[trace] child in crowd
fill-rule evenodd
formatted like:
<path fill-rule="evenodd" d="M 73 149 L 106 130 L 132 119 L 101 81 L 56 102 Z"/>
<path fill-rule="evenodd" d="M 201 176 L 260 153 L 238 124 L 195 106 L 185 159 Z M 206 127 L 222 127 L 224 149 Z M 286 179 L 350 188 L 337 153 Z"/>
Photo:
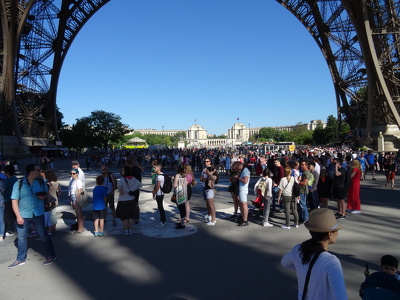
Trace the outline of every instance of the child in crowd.
<path fill-rule="evenodd" d="M 102 186 L 104 181 L 104 176 L 101 175 L 96 177 L 96 186 L 93 190 L 93 208 L 94 230 L 94 237 L 100 237 L 105 235 L 104 224 L 104 220 L 106 216 L 106 207 L 107 187 Z"/>
<path fill-rule="evenodd" d="M 380 266 L 382 271 L 374 273 L 370 275 L 369 274 L 368 266 L 363 274 L 367 277 L 362 284 L 360 290 L 360 297 L 364 299 L 364 297 L 368 297 L 367 294 L 369 293 L 373 294 L 382 291 L 381 299 L 400 299 L 400 275 L 397 273 L 398 269 L 398 260 L 394 256 L 390 255 L 385 255 L 381 257 L 381 261 Z M 392 293 L 394 298 L 388 298 L 392 297 Z M 387 293 L 384 296 L 383 293 Z"/>
<path fill-rule="evenodd" d="M 391 275 L 397 280 L 400 281 L 400 275 L 396 272 L 398 272 L 398 261 L 394 256 L 390 255 L 383 255 L 381 259 L 381 267 L 382 271 Z"/>

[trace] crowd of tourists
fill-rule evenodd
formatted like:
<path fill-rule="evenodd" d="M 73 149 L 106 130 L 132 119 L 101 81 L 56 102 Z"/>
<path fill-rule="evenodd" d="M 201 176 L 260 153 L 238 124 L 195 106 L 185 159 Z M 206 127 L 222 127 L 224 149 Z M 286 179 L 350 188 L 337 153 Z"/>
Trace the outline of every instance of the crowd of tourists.
<path fill-rule="evenodd" d="M 382 171 L 386 176 L 385 186 L 394 189 L 398 157 L 390 153 L 360 152 L 337 148 L 309 149 L 305 148 L 292 152 L 283 150 L 273 153 L 244 148 L 231 151 L 219 149 L 190 151 L 176 150 L 113 152 L 98 159 L 91 157 L 85 160 L 88 170 L 93 160 L 101 166 L 101 174 L 96 177 L 96 186 L 93 190 L 93 209 L 94 237 L 105 236 L 105 219 L 110 208 L 112 217 L 112 225 L 116 226 L 116 219 L 121 219 L 124 235 L 133 234 L 133 229 L 141 227 L 139 201 L 142 184 L 142 175 L 146 167 L 151 168 L 152 194 L 156 202 L 160 220 L 155 227 L 160 228 L 165 227 L 167 220 L 163 204 L 165 194 L 171 193 L 171 201 L 176 203 L 180 216 L 174 228 L 183 230 L 190 221 L 192 189 L 197 184 L 195 172 L 201 173 L 198 179 L 201 186 L 207 212 L 204 217 L 206 226 L 216 226 L 217 220 L 214 199 L 219 178 L 223 173 L 228 176 L 230 184 L 228 188 L 234 203 L 232 219 L 237 220 L 237 226 L 248 226 L 249 206 L 248 196 L 251 176 L 258 178 L 254 186 L 255 200 L 251 202 L 262 212 L 264 227 L 274 227 L 270 214 L 285 214 L 285 222 L 281 229 L 297 228 L 302 223 L 310 231 L 311 239 L 299 244 L 283 257 L 282 265 L 297 271 L 299 286 L 299 299 L 307 294 L 310 299 L 347 299 L 342 271 L 339 260 L 327 252 L 329 245 L 335 243 L 341 226 L 337 220 L 346 220 L 346 213 L 361 214 L 360 187 L 361 181 L 370 179 L 375 180 L 375 172 Z M 0 181 L 1 196 L 0 215 L 0 243 L 7 236 L 13 236 L 15 227 L 18 234 L 18 251 L 16 261 L 9 265 L 10 270 L 26 263 L 27 255 L 27 237 L 37 235 L 44 245 L 47 257 L 42 265 L 50 265 L 57 259 L 51 237 L 56 231 L 58 197 L 61 191 L 55 172 L 47 169 L 50 161 L 42 160 L 40 166 L 32 163 L 26 167 L 26 176 L 18 181 L 13 166 L 7 165 Z M 83 207 L 87 206 L 85 183 L 85 174 L 78 160 L 72 160 L 68 193 L 71 204 L 75 211 L 77 222 L 71 226 L 72 233 L 80 235 L 84 230 Z M 392 276 L 396 275 L 398 262 L 393 256 L 385 257 L 382 262 L 383 270 Z M 320 285 L 313 280 L 309 282 L 306 275 L 316 263 L 313 272 L 319 276 L 326 276 L 332 280 Z M 118 181 L 116 176 L 108 169 L 113 166 L 122 166 L 121 177 Z M 337 214 L 328 209 L 328 199 L 334 199 L 337 203 Z M 163 173 L 163 169 L 177 169 L 173 176 Z M 359 293 L 364 293 L 368 279 Z M 114 196 L 117 189 L 118 193 L 117 202 Z"/>

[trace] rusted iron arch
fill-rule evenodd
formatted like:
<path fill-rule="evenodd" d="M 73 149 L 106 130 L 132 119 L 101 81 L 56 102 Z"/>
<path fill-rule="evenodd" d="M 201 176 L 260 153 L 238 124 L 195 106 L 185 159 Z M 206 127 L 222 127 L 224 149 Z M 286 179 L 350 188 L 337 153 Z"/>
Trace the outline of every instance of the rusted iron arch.
<path fill-rule="evenodd" d="M 2 40 L 0 52 L 1 54 L 2 67 L 0 70 L 1 74 L 0 89 L 0 108 L 2 112 L 2 132 L 5 125 L 4 119 L 5 113 L 11 116 L 15 134 L 18 140 L 19 145 L 23 146 L 22 138 L 18 122 L 18 117 L 16 109 L 15 94 L 16 83 L 15 82 L 15 62 L 17 57 L 20 38 L 22 33 L 24 20 L 26 19 L 28 12 L 34 4 L 35 0 L 28 1 L 14 0 L 0 0 L 1 28 Z"/>
<path fill-rule="evenodd" d="M 374 7 L 381 9 L 380 1 L 370 1 L 364 0 L 360 1 L 342 0 L 347 12 L 350 16 L 355 27 L 359 38 L 360 46 L 363 51 L 364 60 L 366 65 L 366 70 L 368 78 L 368 102 L 367 135 L 371 141 L 370 132 L 372 127 L 373 105 L 378 104 L 382 109 L 388 113 L 386 118 L 388 118 L 387 123 L 395 123 L 400 129 L 400 116 L 393 100 L 390 87 L 385 79 L 379 58 L 379 52 L 382 46 L 384 48 L 384 43 L 388 42 L 382 29 L 380 31 L 381 35 L 380 39 L 372 35 L 373 29 L 378 29 L 374 26 L 379 22 L 375 21 L 382 17 L 381 11 L 378 16 L 376 11 L 374 15 Z M 394 6 L 393 0 L 386 0 L 384 7 L 388 2 Z"/>
<path fill-rule="evenodd" d="M 15 78 L 21 94 L 26 90 L 46 96 L 48 103 L 46 111 L 46 117 L 52 122 L 47 122 L 41 132 L 44 137 L 47 137 L 50 129 L 53 129 L 56 140 L 59 140 L 57 124 L 56 101 L 57 87 L 62 66 L 65 57 L 74 39 L 80 30 L 86 23 L 108 0 L 82 0 L 76 1 L 62 0 L 60 8 L 56 7 L 52 0 L 30 1 L 31 6 L 29 10 L 24 10 L 25 18 L 19 25 L 29 29 L 25 31 L 25 35 L 20 35 L 20 47 L 18 51 L 19 62 L 16 67 Z M 28 114 L 23 113 L 19 115 L 19 124 L 24 124 L 22 118 Z M 37 117 L 38 126 L 42 126 L 43 122 Z M 49 63 L 53 65 L 45 65 Z"/>
<path fill-rule="evenodd" d="M 63 1 L 59 17 L 60 19 L 57 38 L 55 40 L 53 44 L 54 56 L 51 81 L 50 83 L 49 98 L 52 110 L 51 111 L 51 117 L 53 121 L 54 131 L 56 139 L 59 140 L 59 137 L 57 125 L 56 104 L 57 89 L 62 66 L 67 53 L 73 41 L 81 29 L 92 16 L 103 6 L 111 0 L 81 0 L 75 2 L 73 6 L 69 5 L 67 1 Z M 87 9 L 82 11 L 82 7 Z"/>
<path fill-rule="evenodd" d="M 329 69 L 333 83 L 336 96 L 337 112 L 338 119 L 342 120 L 342 114 L 348 112 L 349 108 L 348 100 L 345 93 L 349 93 L 348 85 L 340 75 L 338 68 L 336 64 L 337 58 L 334 54 L 328 38 L 329 37 L 333 38 L 330 32 L 330 26 L 334 21 L 345 9 L 340 5 L 336 8 L 336 13 L 331 15 L 327 22 L 324 22 L 317 4 L 317 1 L 299 0 L 275 0 L 288 10 L 302 23 L 318 45 L 324 57 Z M 337 40 L 340 45 L 338 38 Z"/>

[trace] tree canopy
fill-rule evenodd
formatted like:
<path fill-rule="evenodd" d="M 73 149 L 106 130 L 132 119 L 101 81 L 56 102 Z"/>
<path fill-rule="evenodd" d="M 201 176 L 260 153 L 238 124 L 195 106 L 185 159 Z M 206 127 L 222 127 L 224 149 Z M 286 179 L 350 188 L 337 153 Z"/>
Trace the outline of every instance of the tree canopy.
<path fill-rule="evenodd" d="M 124 136 L 127 131 L 127 126 L 121 122 L 121 117 L 112 113 L 106 112 L 102 110 L 97 110 L 92 112 L 90 116 L 77 119 L 76 124 L 71 127 L 64 127 L 60 132 L 65 144 L 75 148 L 91 147 L 96 146 L 102 148 L 108 148 L 109 143 L 118 143 Z"/>

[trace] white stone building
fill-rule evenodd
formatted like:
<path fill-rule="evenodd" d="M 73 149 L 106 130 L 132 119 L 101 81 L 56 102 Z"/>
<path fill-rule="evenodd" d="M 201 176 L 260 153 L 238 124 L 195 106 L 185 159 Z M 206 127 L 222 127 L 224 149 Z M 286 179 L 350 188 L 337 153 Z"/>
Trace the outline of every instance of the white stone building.
<path fill-rule="evenodd" d="M 263 127 L 248 128 L 244 123 L 235 123 L 228 131 L 228 135 L 226 139 L 211 139 L 207 137 L 207 130 L 198 124 L 192 124 L 188 130 L 181 129 L 177 130 L 171 130 L 139 129 L 131 130 L 128 134 L 140 133 L 143 134 L 153 134 L 174 136 L 179 132 L 186 132 L 186 137 L 187 147 L 192 148 L 200 148 L 207 147 L 211 148 L 220 147 L 231 147 L 245 143 L 249 141 L 250 136 L 257 134 Z M 292 131 L 297 126 L 306 126 L 308 130 L 315 130 L 320 121 L 324 129 L 326 127 L 326 123 L 321 120 L 313 120 L 309 123 L 298 125 L 271 127 L 279 130 Z"/>

